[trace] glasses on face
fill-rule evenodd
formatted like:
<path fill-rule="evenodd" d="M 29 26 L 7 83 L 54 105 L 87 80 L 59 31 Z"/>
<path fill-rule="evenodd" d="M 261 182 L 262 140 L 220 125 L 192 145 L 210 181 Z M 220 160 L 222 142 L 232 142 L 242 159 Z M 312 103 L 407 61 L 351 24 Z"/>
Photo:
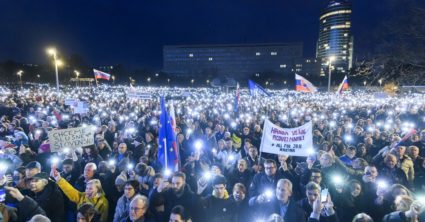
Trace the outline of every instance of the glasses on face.
<path fill-rule="evenodd" d="M 265 169 L 267 170 L 274 169 L 276 167 L 274 166 L 266 166 Z"/>
<path fill-rule="evenodd" d="M 130 211 L 139 212 L 145 209 L 145 208 L 131 207 L 130 206 Z"/>

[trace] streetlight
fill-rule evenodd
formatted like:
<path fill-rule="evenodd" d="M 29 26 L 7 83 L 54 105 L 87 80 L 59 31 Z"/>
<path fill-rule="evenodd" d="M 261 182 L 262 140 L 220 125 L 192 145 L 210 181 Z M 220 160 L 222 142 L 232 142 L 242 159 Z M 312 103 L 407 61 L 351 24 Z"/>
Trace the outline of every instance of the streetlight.
<path fill-rule="evenodd" d="M 53 56 L 54 61 L 55 65 L 56 82 L 56 86 L 58 93 L 59 91 L 59 85 L 58 70 L 58 66 L 62 65 L 62 62 L 57 59 L 57 52 L 55 48 L 49 48 L 48 50 L 47 48 L 47 53 L 52 56 Z"/>
<path fill-rule="evenodd" d="M 363 83 L 365 87 L 367 83 L 367 82 L 366 79 Z"/>
<path fill-rule="evenodd" d="M 191 79 L 191 82 L 193 88 L 194 79 Z"/>
<path fill-rule="evenodd" d="M 79 78 L 80 72 L 76 70 L 74 70 L 74 72 L 76 75 L 76 86 L 78 86 L 79 80 Z"/>
<path fill-rule="evenodd" d="M 113 85 L 115 85 L 115 77 L 116 76 L 112 75 Z"/>
<path fill-rule="evenodd" d="M 150 85 L 151 78 L 149 77 L 147 79 L 149 87 Z"/>
<path fill-rule="evenodd" d="M 21 88 L 22 88 L 22 75 L 23 71 L 21 70 L 20 69 L 17 73 L 18 77 L 19 76 Z"/>
<path fill-rule="evenodd" d="M 328 92 L 330 92 L 331 82 L 331 76 L 332 72 L 331 74 L 332 68 L 332 62 L 335 61 L 336 57 L 335 59 L 335 56 L 330 56 L 329 59 L 329 69 L 328 84 Z"/>
<path fill-rule="evenodd" d="M 382 82 L 384 80 L 380 79 L 378 81 L 380 85 L 381 88 Z"/>

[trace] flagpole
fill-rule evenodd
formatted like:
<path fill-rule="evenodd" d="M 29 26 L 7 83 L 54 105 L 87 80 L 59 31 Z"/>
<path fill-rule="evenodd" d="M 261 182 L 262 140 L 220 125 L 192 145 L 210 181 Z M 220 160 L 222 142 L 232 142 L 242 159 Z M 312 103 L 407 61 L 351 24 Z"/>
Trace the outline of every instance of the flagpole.
<path fill-rule="evenodd" d="M 167 151 L 167 147 L 166 138 L 163 138 L 164 146 L 164 150 L 165 164 L 165 170 L 169 169 L 168 168 L 168 164 Z"/>
<path fill-rule="evenodd" d="M 96 87 L 98 87 L 98 83 L 95 72 L 94 74 L 94 78 L 96 83 Z"/>

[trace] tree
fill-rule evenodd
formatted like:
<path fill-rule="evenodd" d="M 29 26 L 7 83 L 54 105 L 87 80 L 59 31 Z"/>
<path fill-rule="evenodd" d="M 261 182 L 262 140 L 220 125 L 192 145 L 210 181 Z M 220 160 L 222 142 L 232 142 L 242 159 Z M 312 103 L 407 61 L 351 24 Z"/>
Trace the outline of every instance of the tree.
<path fill-rule="evenodd" d="M 425 84 L 425 19 L 425 4 L 419 0 L 388 0 L 390 7 L 391 15 L 396 16 L 384 22 L 373 37 L 376 42 L 380 42 L 375 48 L 372 57 L 366 58 L 357 63 L 352 75 L 354 77 L 361 77 L 367 79 L 369 83 L 376 84 L 380 80 L 387 82 L 394 82 L 399 85 L 416 85 Z"/>

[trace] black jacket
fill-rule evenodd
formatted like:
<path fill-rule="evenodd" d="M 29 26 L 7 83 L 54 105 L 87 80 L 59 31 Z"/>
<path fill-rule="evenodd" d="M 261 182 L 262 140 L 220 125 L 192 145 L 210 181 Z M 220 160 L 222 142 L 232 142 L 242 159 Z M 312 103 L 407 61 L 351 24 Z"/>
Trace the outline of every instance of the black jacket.
<path fill-rule="evenodd" d="M 279 179 L 277 172 L 273 177 L 269 178 L 264 172 L 260 173 L 255 175 L 251 184 L 249 188 L 249 195 L 250 197 L 257 196 L 269 189 L 274 190 L 276 187 L 277 183 Z"/>
<path fill-rule="evenodd" d="M 164 208 L 164 212 L 165 218 L 169 218 L 169 216 L 171 213 L 172 208 L 177 205 L 182 205 L 189 215 L 193 215 L 194 208 L 197 206 L 197 197 L 192 191 L 188 185 L 186 184 L 184 188 L 182 189 L 184 189 L 180 195 L 175 194 L 172 188 L 159 193 L 155 190 L 153 192 L 150 198 L 150 202 L 152 203 L 156 202 L 161 199 L 165 200 Z M 153 213 L 154 209 L 152 209 Z"/>
<path fill-rule="evenodd" d="M 56 183 L 49 181 L 49 182 L 43 190 L 39 193 L 35 193 L 34 198 L 33 198 L 38 204 L 46 213 L 47 217 L 53 222 L 59 222 L 64 221 L 65 216 L 64 209 L 64 200 L 63 196 Z"/>
<path fill-rule="evenodd" d="M 18 211 L 18 222 L 25 222 L 30 220 L 33 216 L 38 214 L 45 215 L 46 215 L 45 211 L 38 205 L 36 201 L 35 201 L 31 198 L 27 196 L 25 196 L 24 199 L 19 202 L 18 203 L 17 207 Z"/>
<path fill-rule="evenodd" d="M 310 218 L 312 211 L 313 210 L 310 204 L 309 203 L 307 198 L 303 198 L 305 199 L 301 199 L 298 203 L 305 213 L 305 218 L 307 218 L 309 222 L 311 221 L 324 222 L 338 222 L 340 221 L 338 216 L 336 213 L 330 216 L 320 215 L 320 217 L 319 221 Z"/>
<path fill-rule="evenodd" d="M 201 212 L 203 213 L 202 217 L 199 217 L 199 219 L 194 221 L 218 222 L 231 221 L 234 213 L 232 208 L 233 208 L 232 202 L 229 197 L 229 199 L 220 199 L 211 195 L 201 200 L 201 204 L 199 204 L 203 207 Z"/>
<path fill-rule="evenodd" d="M 305 216 L 305 212 L 304 211 L 296 201 L 292 199 L 290 199 L 284 216 L 284 221 L 299 222 L 305 222 L 308 220 Z M 270 200 L 272 201 L 262 204 L 258 204 L 254 205 L 254 208 L 257 208 L 259 213 L 260 218 L 266 218 L 272 214 L 277 214 L 282 216 L 281 213 L 281 205 L 280 201 L 276 199 L 276 197 Z"/>

